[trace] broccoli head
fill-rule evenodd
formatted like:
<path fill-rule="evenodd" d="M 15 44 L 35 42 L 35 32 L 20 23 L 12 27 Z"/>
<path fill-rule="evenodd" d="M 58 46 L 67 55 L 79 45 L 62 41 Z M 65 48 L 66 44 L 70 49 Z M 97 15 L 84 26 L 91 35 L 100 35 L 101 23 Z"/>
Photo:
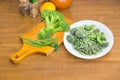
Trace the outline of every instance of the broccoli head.
<path fill-rule="evenodd" d="M 54 32 L 63 31 L 68 31 L 69 29 L 69 25 L 64 19 L 63 13 L 62 15 L 60 12 L 48 10 L 44 10 L 41 15 L 42 19 L 45 21 L 47 29 L 53 29 Z"/>

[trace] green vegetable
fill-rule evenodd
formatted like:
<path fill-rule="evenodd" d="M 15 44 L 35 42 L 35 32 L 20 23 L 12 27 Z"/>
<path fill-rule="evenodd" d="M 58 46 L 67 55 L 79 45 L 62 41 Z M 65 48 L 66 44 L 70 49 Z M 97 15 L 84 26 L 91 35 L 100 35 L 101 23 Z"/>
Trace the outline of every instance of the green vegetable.
<path fill-rule="evenodd" d="M 39 33 L 38 31 L 38 36 L 37 34 L 38 39 L 43 39 L 50 38 L 53 34 L 54 33 L 52 29 L 44 28 L 43 27 L 40 31 Z"/>
<path fill-rule="evenodd" d="M 73 46 L 73 48 L 80 52 L 82 54 L 86 55 L 90 55 L 97 54 L 97 53 L 102 51 L 102 49 L 108 46 L 109 42 L 106 41 L 106 39 L 105 34 L 98 29 L 96 29 L 94 25 L 86 25 L 82 26 L 79 27 L 75 28 L 74 28 L 70 30 L 70 35 L 67 36 L 68 43 L 69 41 Z"/>
<path fill-rule="evenodd" d="M 49 38 L 42 40 L 33 40 L 29 38 L 24 37 L 24 43 L 28 44 L 32 46 L 39 47 L 46 46 L 50 46 L 54 47 L 56 51 L 59 49 L 59 46 L 56 39 L 54 38 Z"/>
<path fill-rule="evenodd" d="M 28 0 L 32 3 L 34 3 L 38 1 L 39 0 Z"/>
<path fill-rule="evenodd" d="M 22 38 L 24 39 L 24 43 L 28 44 L 32 46 L 38 47 L 47 46 L 51 46 L 55 48 L 56 51 L 57 49 L 58 51 L 59 47 L 57 40 L 54 38 L 52 38 L 52 36 L 55 32 L 62 31 L 68 31 L 69 29 L 69 24 L 64 20 L 64 16 L 60 13 L 56 11 L 46 10 L 44 10 L 41 15 L 43 19 L 43 20 L 46 24 L 46 27 L 41 29 L 38 33 L 37 37 L 38 39 L 37 40 L 33 40 L 29 38 Z"/>
<path fill-rule="evenodd" d="M 46 10 L 44 10 L 41 15 L 42 19 L 43 17 L 43 22 L 44 20 L 46 24 L 46 28 L 41 30 L 38 35 L 38 39 L 50 38 L 55 32 L 62 31 L 68 31 L 69 29 L 69 24 L 64 20 L 64 16 L 60 13 L 56 11 Z"/>

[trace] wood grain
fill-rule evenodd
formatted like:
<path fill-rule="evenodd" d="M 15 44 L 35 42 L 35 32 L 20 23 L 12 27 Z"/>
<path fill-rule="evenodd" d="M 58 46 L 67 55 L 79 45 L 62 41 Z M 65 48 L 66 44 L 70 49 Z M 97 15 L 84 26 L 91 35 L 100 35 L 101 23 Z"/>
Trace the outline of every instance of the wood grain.
<path fill-rule="evenodd" d="M 63 44 L 61 46 L 59 51 L 58 52 L 54 52 L 49 56 L 48 57 L 41 55 L 36 54 L 29 57 L 25 59 L 24 60 L 21 64 L 17 65 L 12 64 L 9 59 L 10 55 L 14 53 L 19 50 L 22 46 L 22 44 L 20 40 L 20 36 L 21 36 L 26 32 L 35 26 L 40 23 L 40 17 L 34 18 L 29 17 L 29 16 L 25 17 L 20 14 L 18 6 L 19 4 L 18 0 L 0 0 L 0 80 L 120 80 L 120 76 L 119 78 L 120 72 L 120 28 L 120 0 L 73 0 L 73 2 L 71 6 L 67 9 L 61 10 L 57 10 L 62 13 L 67 17 L 71 19 L 75 22 L 75 21 L 84 20 L 95 20 L 99 21 L 103 23 L 109 27 L 113 33 L 114 37 L 114 45 L 111 51 L 106 55 L 105 56 L 98 59 L 92 60 L 85 60 L 77 58 L 71 55 L 65 48 Z"/>

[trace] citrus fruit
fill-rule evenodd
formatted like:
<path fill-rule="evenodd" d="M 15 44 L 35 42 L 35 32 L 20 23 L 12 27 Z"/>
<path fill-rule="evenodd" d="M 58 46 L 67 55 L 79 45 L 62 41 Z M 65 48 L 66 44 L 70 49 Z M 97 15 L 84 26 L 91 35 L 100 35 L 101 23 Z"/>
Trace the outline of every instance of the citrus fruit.
<path fill-rule="evenodd" d="M 56 9 L 55 5 L 51 2 L 46 2 L 42 4 L 40 8 L 40 12 L 41 12 L 46 9 L 49 10 L 56 10 Z"/>

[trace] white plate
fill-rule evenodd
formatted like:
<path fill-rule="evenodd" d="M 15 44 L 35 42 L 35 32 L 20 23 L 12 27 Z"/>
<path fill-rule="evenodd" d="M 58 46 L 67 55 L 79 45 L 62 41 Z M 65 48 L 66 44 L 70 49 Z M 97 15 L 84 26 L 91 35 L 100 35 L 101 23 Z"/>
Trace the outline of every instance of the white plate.
<path fill-rule="evenodd" d="M 99 22 L 91 20 L 82 20 L 84 21 L 79 21 L 75 23 L 70 26 L 71 30 L 73 28 L 82 26 L 87 24 L 88 25 L 95 25 L 96 27 L 96 28 L 100 29 L 100 31 L 105 33 L 106 37 L 106 38 L 109 43 L 108 47 L 107 47 L 102 50 L 103 51 L 94 55 L 85 55 L 79 54 L 81 53 L 77 51 L 71 46 L 73 45 L 66 40 L 67 35 L 71 35 L 70 34 L 69 32 L 65 32 L 64 35 L 63 41 L 64 41 L 65 48 L 73 55 L 79 58 L 88 59 L 93 59 L 101 57 L 108 53 L 112 48 L 114 40 L 113 35 L 110 29 L 105 25 Z"/>

